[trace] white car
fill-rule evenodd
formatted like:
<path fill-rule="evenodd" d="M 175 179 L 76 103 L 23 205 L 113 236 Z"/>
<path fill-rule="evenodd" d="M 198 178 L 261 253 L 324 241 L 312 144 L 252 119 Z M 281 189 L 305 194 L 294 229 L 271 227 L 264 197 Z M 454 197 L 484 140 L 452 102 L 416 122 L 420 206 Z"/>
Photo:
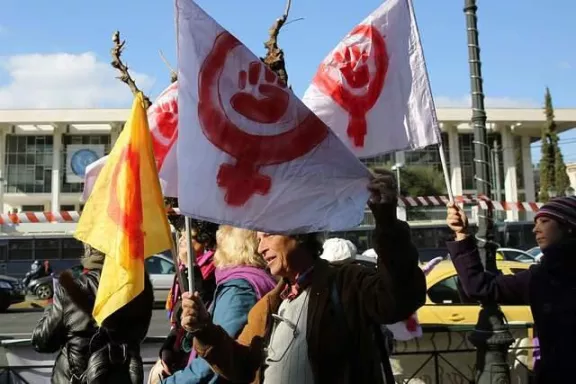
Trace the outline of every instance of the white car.
<path fill-rule="evenodd" d="M 543 255 L 542 251 L 541 251 L 540 247 L 536 246 L 526 251 L 526 252 L 534 257 L 537 263 L 539 263 L 540 262 Z"/>
<path fill-rule="evenodd" d="M 536 248 L 525 251 L 519 249 L 511 248 L 498 248 L 496 252 L 497 260 L 500 255 L 502 260 L 515 261 L 525 263 L 534 263 L 538 262 L 537 255 L 531 252 Z"/>
<path fill-rule="evenodd" d="M 154 290 L 154 296 L 155 302 L 165 302 L 174 280 L 176 270 L 172 259 L 169 252 L 157 254 L 146 259 L 146 269 L 149 274 Z"/>

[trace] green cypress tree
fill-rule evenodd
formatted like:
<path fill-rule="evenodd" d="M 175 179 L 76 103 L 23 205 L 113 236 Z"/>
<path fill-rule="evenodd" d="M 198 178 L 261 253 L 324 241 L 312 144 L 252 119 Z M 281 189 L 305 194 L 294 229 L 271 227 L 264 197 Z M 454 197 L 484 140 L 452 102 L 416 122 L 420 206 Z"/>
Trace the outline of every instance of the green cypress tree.
<path fill-rule="evenodd" d="M 560 148 L 558 143 L 559 141 L 557 137 L 554 142 L 555 148 L 555 157 L 554 161 L 555 169 L 555 186 L 558 196 L 565 196 L 570 185 L 570 181 L 566 170 L 566 166 L 563 159 L 563 155 Z"/>
<path fill-rule="evenodd" d="M 559 196 L 564 196 L 567 190 L 570 186 L 570 182 L 566 170 L 566 166 L 564 162 L 563 157 L 559 143 L 559 139 L 557 131 L 557 127 L 554 120 L 554 112 L 551 94 L 549 88 L 546 88 L 545 105 L 546 123 L 548 134 L 549 153 L 553 156 L 551 166 L 548 171 L 550 175 L 551 185 Z"/>
<path fill-rule="evenodd" d="M 540 187 L 539 200 L 545 202 L 549 200 L 548 190 L 555 185 L 554 181 L 555 175 L 554 162 L 555 158 L 554 151 L 554 147 L 551 142 L 551 136 L 556 128 L 554 118 L 554 114 L 551 96 L 548 88 L 546 88 L 545 101 L 545 108 L 546 122 L 541 131 L 541 159 L 539 163 L 540 173 Z"/>

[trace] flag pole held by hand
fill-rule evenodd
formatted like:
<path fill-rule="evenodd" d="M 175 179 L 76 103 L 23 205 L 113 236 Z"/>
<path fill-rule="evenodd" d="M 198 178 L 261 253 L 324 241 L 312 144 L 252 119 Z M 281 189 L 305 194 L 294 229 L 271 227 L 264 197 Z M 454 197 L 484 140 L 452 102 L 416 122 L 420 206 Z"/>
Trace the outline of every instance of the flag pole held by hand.
<path fill-rule="evenodd" d="M 194 265 L 195 259 L 194 250 L 192 246 L 191 231 L 191 221 L 190 217 L 186 216 L 185 219 L 185 232 L 187 247 L 188 276 L 188 290 L 191 294 L 195 291 L 194 278 Z"/>

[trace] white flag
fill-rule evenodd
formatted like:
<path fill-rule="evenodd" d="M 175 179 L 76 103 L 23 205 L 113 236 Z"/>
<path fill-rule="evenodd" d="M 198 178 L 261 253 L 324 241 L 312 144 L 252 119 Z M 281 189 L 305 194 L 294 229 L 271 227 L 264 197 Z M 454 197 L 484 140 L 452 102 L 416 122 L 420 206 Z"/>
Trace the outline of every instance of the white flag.
<path fill-rule="evenodd" d="M 153 146 L 153 150 L 159 175 L 160 182 L 164 196 L 173 197 L 177 197 L 178 190 L 177 167 L 176 163 L 177 159 L 178 117 L 178 87 L 177 83 L 173 83 L 161 93 L 147 111 Z M 96 180 L 107 160 L 108 156 L 104 156 L 91 164 L 86 168 L 84 182 L 82 201 L 87 201 Z"/>
<path fill-rule="evenodd" d="M 360 158 L 370 157 L 389 152 L 421 148 L 439 142 L 440 132 L 414 13 L 410 0 L 388 0 L 350 32 L 322 62 L 303 99 L 304 103 L 322 119 L 349 147 Z"/>
<path fill-rule="evenodd" d="M 83 193 L 81 198 L 81 202 L 86 202 L 88 199 L 92 191 L 98 176 L 106 163 L 108 156 L 104 156 L 88 165 L 85 170 L 84 180 Z"/>
<path fill-rule="evenodd" d="M 178 152 L 179 207 L 184 214 L 209 221 L 271 232 L 290 233 L 348 229 L 360 223 L 368 196 L 367 187 L 369 172 L 335 135 L 249 50 L 191 0 L 177 0 L 179 91 L 179 127 Z"/>

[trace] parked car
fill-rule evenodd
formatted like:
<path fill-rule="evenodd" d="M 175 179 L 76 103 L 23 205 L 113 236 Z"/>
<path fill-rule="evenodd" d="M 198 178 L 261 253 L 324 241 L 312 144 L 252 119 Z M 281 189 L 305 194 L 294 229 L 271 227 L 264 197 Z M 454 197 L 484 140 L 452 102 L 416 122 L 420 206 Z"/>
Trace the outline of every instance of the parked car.
<path fill-rule="evenodd" d="M 146 264 L 145 266 L 150 276 L 154 291 L 154 298 L 157 303 L 166 301 L 174 280 L 176 269 L 170 252 L 164 252 L 152 256 L 146 259 Z"/>
<path fill-rule="evenodd" d="M 175 274 L 175 270 L 174 263 L 169 252 L 154 255 L 146 259 L 145 267 L 150 275 L 151 281 L 154 288 L 155 302 L 165 302 L 173 282 Z M 47 276 L 31 281 L 28 287 L 30 292 L 42 300 L 50 299 L 53 295 L 53 279 L 58 277 L 59 273 L 54 276 Z M 80 264 L 70 268 L 74 276 L 81 275 L 83 268 Z"/>
<path fill-rule="evenodd" d="M 58 277 L 59 273 L 47 276 L 36 279 L 30 281 L 27 287 L 28 291 L 32 294 L 36 296 L 41 300 L 47 300 L 53 298 L 53 279 Z M 75 277 L 82 273 L 83 268 L 82 265 L 76 265 L 70 268 L 70 270 Z"/>
<path fill-rule="evenodd" d="M 22 283 L 18 279 L 2 275 L 0 275 L 0 312 L 4 312 L 13 304 L 17 304 L 25 301 L 25 288 Z"/>
<path fill-rule="evenodd" d="M 540 247 L 537 246 L 525 251 L 529 254 L 533 256 L 538 263 L 540 262 L 543 255 L 542 251 L 541 251 Z"/>
<path fill-rule="evenodd" d="M 425 305 L 419 309 L 417 313 L 419 320 L 422 324 L 451 325 L 473 325 L 477 322 L 480 309 L 480 305 L 475 303 L 462 303 L 458 290 L 458 278 L 457 273 L 451 261 L 442 261 L 430 271 L 426 278 L 427 282 L 427 295 Z M 501 308 L 508 322 L 517 322 L 534 323 L 529 305 L 502 305 Z M 507 261 L 497 261 L 498 268 L 504 275 L 511 275 L 530 268 L 530 264 L 521 262 Z"/>
<path fill-rule="evenodd" d="M 528 251 L 524 251 L 519 249 L 513 248 L 498 248 L 496 254 L 497 260 L 501 260 L 514 261 L 525 263 L 530 263 L 537 263 L 536 256 Z"/>

